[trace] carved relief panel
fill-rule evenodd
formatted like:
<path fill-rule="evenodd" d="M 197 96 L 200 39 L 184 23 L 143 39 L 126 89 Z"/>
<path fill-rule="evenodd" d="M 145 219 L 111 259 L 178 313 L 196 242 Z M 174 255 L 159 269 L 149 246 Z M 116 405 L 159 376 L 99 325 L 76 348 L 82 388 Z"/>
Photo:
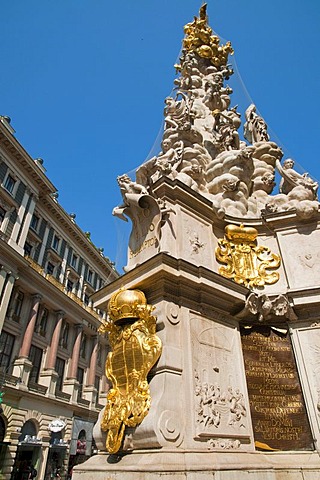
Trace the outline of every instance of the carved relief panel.
<path fill-rule="evenodd" d="M 241 360 L 242 356 L 239 341 L 239 333 L 235 327 L 199 317 L 192 317 L 191 322 L 191 337 L 193 357 L 193 377 L 194 423 L 195 439 L 207 439 L 209 450 L 220 449 L 240 449 L 242 444 L 249 444 L 251 440 L 251 426 L 249 409 L 244 377 L 244 372 Z"/>
<path fill-rule="evenodd" d="M 287 273 L 290 288 L 301 288 L 309 286 L 313 286 L 319 284 L 320 278 L 320 253 L 319 249 L 320 239 L 320 233 L 319 229 L 310 231 L 306 228 L 304 231 L 299 229 L 299 231 L 290 231 L 284 232 L 279 235 L 279 239 L 280 247 L 285 269 Z"/>
<path fill-rule="evenodd" d="M 211 244 L 212 239 L 211 226 L 203 221 L 199 217 L 195 218 L 188 212 L 187 214 L 183 212 L 182 223 L 183 234 L 181 238 L 183 238 L 183 243 L 181 244 L 182 252 L 182 256 L 188 261 L 196 265 L 203 265 L 209 268 L 213 268 L 213 247 Z"/>

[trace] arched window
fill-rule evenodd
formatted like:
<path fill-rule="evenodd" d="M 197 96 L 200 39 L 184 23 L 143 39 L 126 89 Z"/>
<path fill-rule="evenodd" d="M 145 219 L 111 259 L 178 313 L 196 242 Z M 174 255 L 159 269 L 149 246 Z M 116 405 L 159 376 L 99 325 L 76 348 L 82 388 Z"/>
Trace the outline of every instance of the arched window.
<path fill-rule="evenodd" d="M 82 455 L 84 455 L 86 452 L 86 433 L 84 429 L 82 429 L 79 433 L 77 442 L 77 446 L 76 453 Z"/>
<path fill-rule="evenodd" d="M 19 439 L 19 442 L 27 441 L 29 439 L 27 438 L 37 437 L 37 432 L 36 427 L 33 421 L 29 420 L 23 425 L 18 441 Z"/>

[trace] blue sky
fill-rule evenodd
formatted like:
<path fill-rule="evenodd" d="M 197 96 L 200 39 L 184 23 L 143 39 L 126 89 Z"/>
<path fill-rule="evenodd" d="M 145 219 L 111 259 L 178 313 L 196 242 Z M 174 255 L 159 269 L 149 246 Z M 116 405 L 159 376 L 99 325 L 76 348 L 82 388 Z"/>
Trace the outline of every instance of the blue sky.
<path fill-rule="evenodd" d="M 152 154 L 158 153 L 163 116 L 164 99 L 171 93 L 175 76 L 174 64 L 179 56 L 184 26 L 197 15 L 202 2 L 194 0 L 67 0 L 0 0 L 0 19 L 1 37 L 0 114 L 10 116 L 18 140 L 34 158 L 42 156 L 48 176 L 59 191 L 59 202 L 67 212 L 77 213 L 76 221 L 83 230 L 90 231 L 93 242 L 113 260 L 120 272 L 125 264 L 128 228 L 124 222 L 112 216 L 112 208 L 121 201 L 116 179 L 117 175 L 132 172 Z M 320 179 L 319 139 L 320 125 L 320 4 L 319 0 L 270 0 L 266 2 L 253 0 L 207 0 L 210 27 L 225 41 L 230 40 L 235 50 L 235 60 L 240 76 L 236 75 L 228 82 L 233 88 L 232 105 L 238 104 L 243 117 L 246 106 L 253 102 L 267 122 L 272 139 L 282 147 L 286 157 L 293 157 L 302 171 L 307 171 L 316 179 Z"/>

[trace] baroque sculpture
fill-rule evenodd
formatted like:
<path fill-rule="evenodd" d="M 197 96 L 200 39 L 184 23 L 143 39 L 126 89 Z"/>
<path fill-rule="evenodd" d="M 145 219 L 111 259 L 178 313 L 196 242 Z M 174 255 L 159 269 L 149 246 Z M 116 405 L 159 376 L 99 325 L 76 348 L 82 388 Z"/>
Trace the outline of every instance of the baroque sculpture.
<path fill-rule="evenodd" d="M 136 171 L 136 182 L 131 182 L 131 188 L 154 198 L 153 187 L 160 178 L 164 176 L 181 182 L 188 187 L 206 197 L 212 202 L 213 213 L 220 218 L 230 215 L 245 219 L 260 218 L 270 213 L 292 210 L 301 218 L 310 218 L 318 212 L 319 204 L 317 197 L 318 184 L 306 174 L 300 174 L 294 170 L 294 161 L 288 158 L 281 164 L 283 153 L 280 147 L 270 139 L 266 122 L 257 112 L 256 106 L 252 104 L 246 109 L 243 135 L 239 132 L 241 125 L 241 115 L 236 106 L 231 106 L 232 88 L 224 84 L 234 73 L 228 62 L 228 56 L 234 54 L 230 41 L 221 46 L 219 38 L 207 24 L 206 3 L 200 9 L 199 16 L 185 26 L 185 35 L 180 62 L 174 66 L 179 75 L 175 81 L 176 89 L 175 97 L 169 97 L 165 99 L 162 151 L 156 156 L 141 165 Z M 280 193 L 272 195 L 275 185 L 275 174 L 277 170 L 281 176 Z M 121 206 L 115 209 L 113 213 L 123 219 Z"/>
<path fill-rule="evenodd" d="M 169 480 L 196 478 L 247 479 L 248 475 L 258 480 L 275 479 L 284 473 L 289 479 L 302 480 L 306 474 L 319 472 L 320 416 L 319 347 L 320 338 L 319 317 L 319 203 L 317 197 L 318 184 L 306 173 L 297 173 L 293 159 L 283 159 L 283 151 L 269 136 L 267 124 L 252 103 L 244 113 L 243 132 L 241 110 L 231 101 L 232 89 L 227 83 L 233 74 L 228 57 L 234 53 L 229 41 L 224 46 L 209 26 L 205 3 L 196 18 L 186 25 L 180 61 L 176 65 L 175 93 L 165 99 L 163 133 L 158 153 L 137 168 L 135 180 L 124 174 L 118 177 L 122 200 L 112 214 L 132 223 L 125 275 L 95 294 L 95 306 L 109 315 L 99 331 L 108 333 L 111 349 L 106 362 L 106 374 L 111 384 L 105 408 L 96 427 L 96 445 L 103 453 L 89 459 L 87 476 L 85 465 L 76 467 L 76 480 L 104 480 L 108 478 L 138 480 L 165 477 Z M 163 347 L 156 333 L 156 319 L 141 290 L 147 291 L 157 308 L 157 321 Z M 279 193 L 273 193 L 279 176 Z M 136 290 L 119 288 L 126 283 Z M 107 458 L 105 451 L 116 455 Z"/>

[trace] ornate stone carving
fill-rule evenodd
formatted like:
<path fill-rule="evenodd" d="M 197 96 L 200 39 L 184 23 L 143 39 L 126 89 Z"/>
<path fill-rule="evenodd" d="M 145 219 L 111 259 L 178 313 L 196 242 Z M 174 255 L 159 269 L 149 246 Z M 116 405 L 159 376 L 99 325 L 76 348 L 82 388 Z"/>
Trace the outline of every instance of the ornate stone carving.
<path fill-rule="evenodd" d="M 169 441 L 175 442 L 179 439 L 180 435 L 180 429 L 179 420 L 177 417 L 177 413 L 169 410 L 166 410 L 161 413 L 158 424 L 159 424 L 159 429 L 164 438 Z"/>
<path fill-rule="evenodd" d="M 180 320 L 179 317 L 179 307 L 175 304 L 171 302 L 166 304 L 166 316 L 170 323 L 174 325 L 178 324 Z"/>
<path fill-rule="evenodd" d="M 240 139 L 241 114 L 236 106 L 231 105 L 232 89 L 224 83 L 234 73 L 228 64 L 228 55 L 234 53 L 230 43 L 221 46 L 219 37 L 214 34 L 208 23 L 205 3 L 200 9 L 199 16 L 185 26 L 185 36 L 180 61 L 175 67 L 180 76 L 175 81 L 177 92 L 175 96 L 165 98 L 164 119 L 164 129 L 160 153 L 138 167 L 136 174 L 137 184 L 148 189 L 149 195 L 153 196 L 153 186 L 161 177 L 165 176 L 180 182 L 209 199 L 212 203 L 213 213 L 220 218 L 229 215 L 241 218 L 258 218 L 267 214 L 294 210 L 299 217 L 309 219 L 320 210 L 317 195 L 318 184 L 306 174 L 299 175 L 293 168 L 293 161 L 287 158 L 281 167 L 280 161 L 283 155 L 281 148 L 269 138 L 267 122 L 257 113 L 256 105 L 252 104 L 245 110 L 244 135 L 245 142 Z M 282 177 L 279 195 L 273 195 L 276 168 Z M 113 212 L 122 218 L 121 206 Z"/>
<path fill-rule="evenodd" d="M 237 439 L 209 439 L 207 442 L 207 446 L 209 451 L 216 450 L 214 449 L 230 450 L 239 449 L 241 445 L 241 442 Z"/>
<path fill-rule="evenodd" d="M 259 322 L 264 322 L 271 320 L 275 317 L 278 317 L 292 321 L 298 319 L 286 295 L 278 295 L 272 298 L 265 294 L 259 295 L 251 292 L 246 301 L 244 309 L 238 314 L 238 318 L 244 318 L 248 319 L 248 316 L 250 313 L 256 316 Z"/>
<path fill-rule="evenodd" d="M 196 416 L 196 423 L 200 425 L 205 429 L 212 426 L 219 430 L 219 426 L 222 421 L 229 426 L 233 426 L 246 428 L 246 423 L 243 421 L 247 414 L 243 395 L 238 388 L 228 386 L 226 391 L 221 391 L 221 386 L 217 383 L 214 384 L 206 382 L 201 382 L 198 372 L 196 370 L 195 375 L 195 400 L 196 408 L 195 412 Z"/>

